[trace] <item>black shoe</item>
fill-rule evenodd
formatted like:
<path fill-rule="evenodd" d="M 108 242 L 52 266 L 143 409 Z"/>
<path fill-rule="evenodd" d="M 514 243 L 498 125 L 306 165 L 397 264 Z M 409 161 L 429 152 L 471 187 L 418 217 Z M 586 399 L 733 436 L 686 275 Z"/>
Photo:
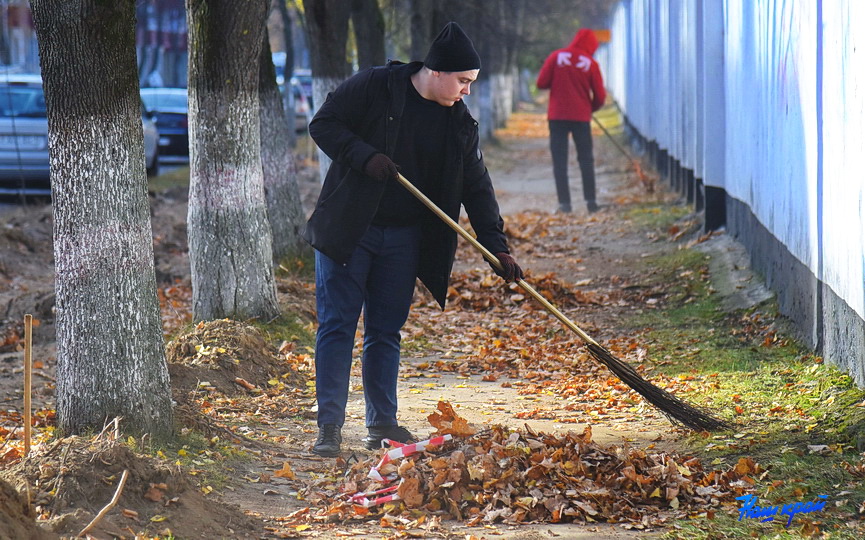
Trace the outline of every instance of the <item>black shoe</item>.
<path fill-rule="evenodd" d="M 558 213 L 571 213 L 572 209 L 570 204 L 559 204 Z"/>
<path fill-rule="evenodd" d="M 591 200 L 593 201 L 587 201 L 587 209 L 589 213 L 593 213 L 598 211 L 600 208 L 596 202 L 597 201 Z"/>
<path fill-rule="evenodd" d="M 374 450 L 382 448 L 382 439 L 386 438 L 401 443 L 408 443 L 416 441 L 415 437 L 405 428 L 397 425 L 389 425 L 387 426 L 372 426 L 368 427 L 368 436 L 362 439 L 366 448 L 370 450 Z"/>
<path fill-rule="evenodd" d="M 323 457 L 334 457 L 338 455 L 340 451 L 340 447 L 342 439 L 341 434 L 341 426 L 333 424 L 326 424 L 320 428 L 318 437 L 312 449 L 312 452 Z"/>

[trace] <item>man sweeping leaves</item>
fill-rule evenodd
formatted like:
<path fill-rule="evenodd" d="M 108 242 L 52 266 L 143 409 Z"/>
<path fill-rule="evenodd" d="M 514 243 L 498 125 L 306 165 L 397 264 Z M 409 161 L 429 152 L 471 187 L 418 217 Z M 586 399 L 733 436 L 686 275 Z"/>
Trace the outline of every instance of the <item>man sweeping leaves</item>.
<path fill-rule="evenodd" d="M 470 39 L 456 23 L 450 21 L 434 40 L 424 61 L 405 64 L 395 61 L 357 73 L 334 90 L 310 123 L 309 132 L 319 147 L 333 160 L 304 235 L 315 249 L 318 325 L 315 360 L 319 434 L 312 451 L 321 456 L 335 456 L 340 452 L 349 384 L 354 336 L 362 309 L 364 316 L 362 375 L 366 407 L 365 420 L 368 433 L 363 442 L 368 449 L 380 448 L 383 437 L 403 443 L 415 440 L 411 433 L 397 422 L 397 382 L 400 357 L 400 331 L 407 318 L 417 277 L 443 308 L 457 244 L 456 234 L 397 182 L 398 170 L 456 221 L 463 205 L 479 241 L 497 257 L 502 267 L 494 271 L 508 282 L 523 278 L 521 269 L 509 251 L 492 183 L 479 148 L 477 124 L 462 100 L 479 74 L 482 62 Z"/>

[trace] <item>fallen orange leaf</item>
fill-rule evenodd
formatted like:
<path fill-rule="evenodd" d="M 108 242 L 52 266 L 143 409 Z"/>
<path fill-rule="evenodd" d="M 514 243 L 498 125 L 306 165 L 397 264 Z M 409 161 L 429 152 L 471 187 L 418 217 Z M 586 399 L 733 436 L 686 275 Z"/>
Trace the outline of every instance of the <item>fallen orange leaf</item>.
<path fill-rule="evenodd" d="M 297 478 L 294 472 L 291 468 L 288 462 L 284 462 L 282 468 L 274 473 L 275 476 L 289 479 L 293 480 Z"/>
<path fill-rule="evenodd" d="M 450 434 L 459 437 L 465 437 L 470 436 L 476 433 L 475 429 L 471 427 L 465 419 L 457 415 L 450 402 L 439 401 L 437 407 L 440 412 L 434 412 L 427 417 L 431 425 L 436 428 L 439 435 Z"/>
<path fill-rule="evenodd" d="M 419 488 L 419 479 L 414 477 L 405 479 L 400 485 L 397 492 L 399 496 L 405 503 L 408 508 L 419 508 L 423 503 L 424 497 Z"/>

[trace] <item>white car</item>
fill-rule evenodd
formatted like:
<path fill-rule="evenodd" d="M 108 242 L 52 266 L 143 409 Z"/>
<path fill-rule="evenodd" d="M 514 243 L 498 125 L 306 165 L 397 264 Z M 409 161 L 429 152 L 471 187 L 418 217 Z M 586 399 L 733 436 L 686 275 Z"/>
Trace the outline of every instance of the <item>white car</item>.
<path fill-rule="evenodd" d="M 0 74 L 0 195 L 35 196 L 50 196 L 50 186 L 47 115 L 41 76 L 37 74 Z M 144 136 L 145 158 L 148 175 L 155 175 L 158 171 L 158 132 L 154 122 L 147 114 L 142 103 L 141 107 Z"/>

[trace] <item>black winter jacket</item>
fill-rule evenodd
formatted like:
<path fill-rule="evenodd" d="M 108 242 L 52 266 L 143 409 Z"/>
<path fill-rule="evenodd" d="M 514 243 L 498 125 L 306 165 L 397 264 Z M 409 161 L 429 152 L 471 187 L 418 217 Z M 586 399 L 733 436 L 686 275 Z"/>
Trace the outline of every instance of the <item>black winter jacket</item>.
<path fill-rule="evenodd" d="M 393 157 L 410 76 L 423 67 L 421 62 L 406 64 L 391 61 L 385 66 L 370 68 L 351 77 L 330 94 L 309 125 L 309 133 L 316 143 L 332 160 L 314 211 L 305 228 L 304 237 L 312 246 L 337 262 L 345 264 L 371 222 L 384 190 L 384 184 L 365 175 L 362 171 L 368 159 L 377 151 Z M 437 195 L 425 194 L 453 219 L 458 220 L 461 204 L 465 207 L 478 241 L 493 253 L 509 251 L 491 180 L 480 153 L 477 123 L 461 100 L 450 109 L 451 119 L 440 189 Z M 457 234 L 430 211 L 425 215 L 418 276 L 440 305 L 444 308 L 457 242 Z"/>

